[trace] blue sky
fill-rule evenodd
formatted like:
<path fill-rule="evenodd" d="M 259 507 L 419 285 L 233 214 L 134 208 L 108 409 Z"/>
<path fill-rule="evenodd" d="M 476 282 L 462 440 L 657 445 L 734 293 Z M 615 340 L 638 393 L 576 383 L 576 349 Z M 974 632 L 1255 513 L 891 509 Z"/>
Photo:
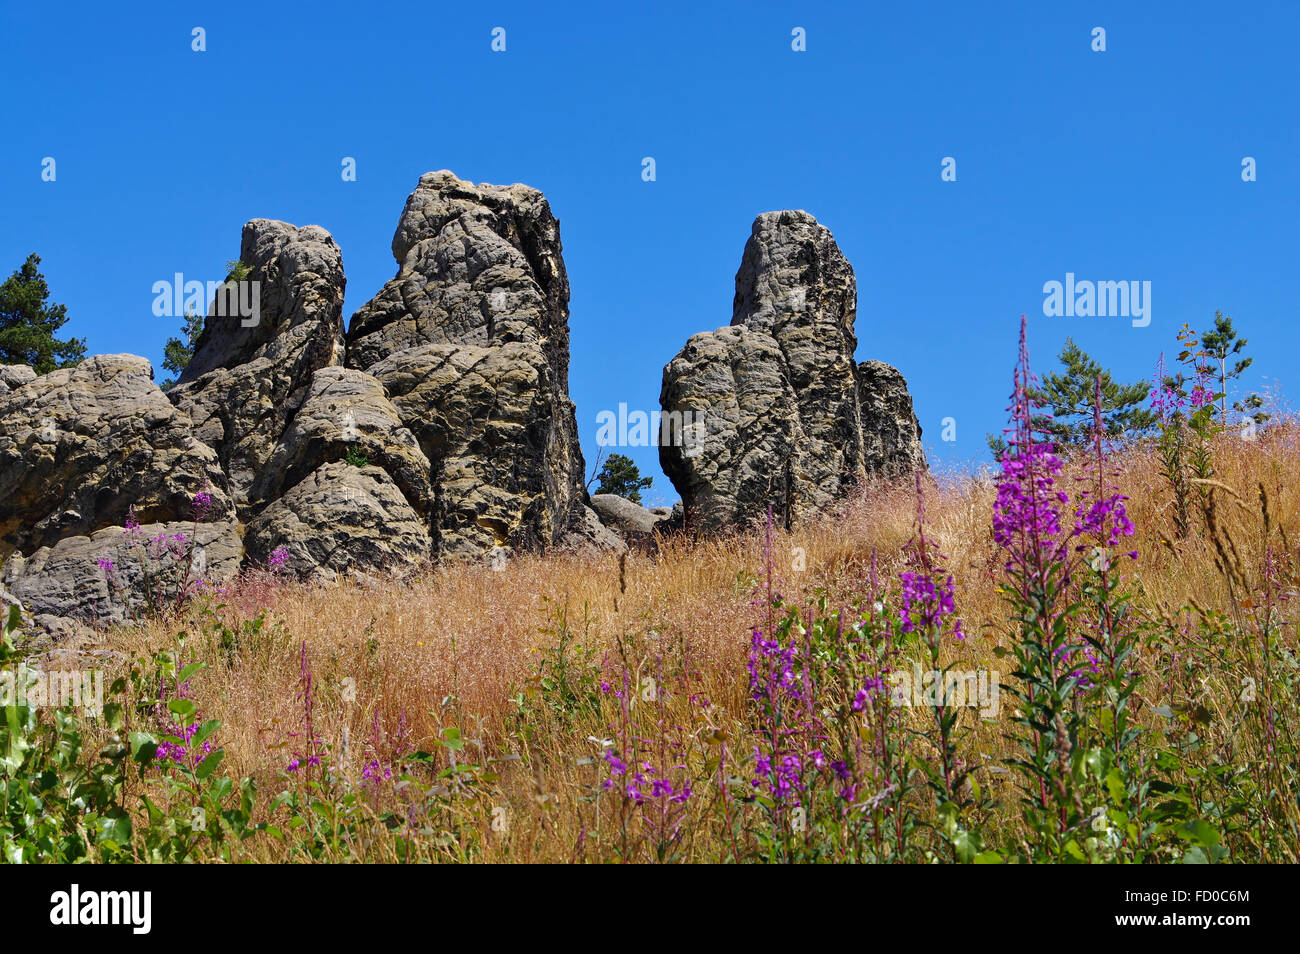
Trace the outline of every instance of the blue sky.
<path fill-rule="evenodd" d="M 344 251 L 348 318 L 396 271 L 388 246 L 404 199 L 424 171 L 447 168 L 472 181 L 525 182 L 545 191 L 560 222 L 572 290 L 570 387 L 589 464 L 601 409 L 656 409 L 662 368 L 692 334 L 729 324 L 735 271 L 756 213 L 803 207 L 832 230 L 859 277 L 858 356 L 894 363 L 908 378 L 933 460 L 982 459 L 985 433 L 1002 427 L 1020 313 L 1027 313 L 1037 369 L 1048 370 L 1066 334 L 1125 379 L 1145 378 L 1182 323 L 1206 324 L 1217 308 L 1234 315 L 1256 359 L 1246 385 L 1290 385 L 1300 343 L 1295 304 L 1299 187 L 1300 3 L 1040 2 L 985 4 L 713 3 L 245 4 L 5 4 L 0 10 L 0 74 L 9 114 L 0 160 L 0 268 L 6 275 L 32 251 L 92 353 L 134 351 L 156 362 L 176 323 L 152 315 L 152 284 L 182 271 L 188 278 L 221 279 L 247 218 L 268 217 L 329 228 Z M 1045 318 L 1042 285 L 1069 272 L 1081 279 L 1151 281 L 1152 323 L 1142 329 L 1121 318 Z M 675 500 L 652 447 L 629 452 L 656 480 L 649 502 Z M 342 157 L 356 157 L 357 182 L 341 181 Z M 957 181 L 940 181 L 942 158 L 956 158 Z M 1244 156 L 1257 159 L 1257 182 L 1241 181 Z M 206 29 L 207 52 L 190 50 L 194 26 Z M 956 441 L 940 441 L 943 417 L 956 419 Z M 807 51 L 791 50 L 792 28 L 806 29 Z M 506 28 L 506 52 L 490 50 L 495 26 Z M 641 180 L 644 156 L 656 158 L 656 182 Z M 45 156 L 57 160 L 57 181 L 40 179 Z M 1106 52 L 1090 49 L 1095 26 L 1106 28 Z"/>

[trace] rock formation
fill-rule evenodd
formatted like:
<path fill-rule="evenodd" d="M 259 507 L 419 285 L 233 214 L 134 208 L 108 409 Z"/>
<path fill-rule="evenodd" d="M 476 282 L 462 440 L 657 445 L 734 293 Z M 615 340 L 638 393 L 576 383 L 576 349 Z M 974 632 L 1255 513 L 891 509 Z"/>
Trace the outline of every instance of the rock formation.
<path fill-rule="evenodd" d="M 122 565 L 120 583 L 134 585 L 140 565 L 120 559 L 128 544 L 122 528 L 130 511 L 140 523 L 139 547 L 159 534 L 192 536 L 210 577 L 218 580 L 236 571 L 242 551 L 224 474 L 214 450 L 194 437 L 190 417 L 174 408 L 154 383 L 148 360 L 130 355 L 102 355 L 40 377 L 33 376 L 0 399 L 0 558 L 4 559 L 2 583 L 46 629 L 55 629 L 58 617 L 120 623 L 132 608 L 113 594 L 99 560 L 112 560 Z M 196 528 L 194 500 L 204 494 L 204 522 Z"/>
<path fill-rule="evenodd" d="M 146 359 L 108 354 L 39 378 L 26 367 L 0 367 L 0 585 L 49 631 L 69 618 L 100 624 L 124 621 L 138 609 L 130 598 L 151 552 L 195 542 L 206 581 L 226 580 L 242 567 L 265 567 L 271 558 L 295 575 L 328 578 L 345 571 L 406 570 L 446 557 L 479 559 L 505 549 L 587 546 L 621 549 L 625 543 L 588 508 L 573 404 L 568 396 L 568 287 L 557 222 L 542 194 L 525 186 L 476 186 L 441 171 L 423 176 L 401 215 L 392 245 L 399 273 L 353 317 L 347 337 L 341 315 L 345 282 L 341 252 L 324 228 L 258 219 L 243 228 L 239 270 L 218 293 L 188 368 L 166 395 L 155 385 Z M 127 531 L 128 512 L 143 526 Z"/>
<path fill-rule="evenodd" d="M 190 520 L 194 495 L 204 490 L 211 496 L 210 521 L 232 519 L 232 504 L 224 489 L 225 479 L 214 450 L 194 437 L 189 417 L 176 410 L 153 382 L 151 365 L 146 359 L 129 355 L 102 355 L 31 380 L 0 399 L 0 558 L 19 550 L 24 553 L 123 523 L 130 507 L 142 523 Z"/>
<path fill-rule="evenodd" d="M 858 392 L 861 414 L 863 445 L 867 461 L 884 461 L 882 471 L 890 474 L 907 473 L 925 465 L 924 452 L 920 442 L 921 429 L 915 415 L 912 399 L 903 375 L 894 367 L 878 360 L 870 360 L 857 365 Z"/>
<path fill-rule="evenodd" d="M 568 286 L 557 223 L 543 194 L 525 186 L 472 185 L 445 171 L 425 174 L 408 199 L 392 243 L 399 273 L 353 316 L 348 333 L 348 366 L 363 370 L 381 382 L 430 463 L 435 495 L 431 524 L 435 556 L 476 556 L 494 547 L 544 547 L 561 544 L 572 529 L 586 525 L 583 468 L 573 404 L 568 395 Z"/>
<path fill-rule="evenodd" d="M 318 226 L 296 227 L 280 221 L 257 219 L 243 227 L 240 260 L 251 270 L 245 279 L 248 298 L 259 303 L 255 315 L 236 314 L 236 308 L 210 309 L 191 362 L 167 396 L 193 420 L 196 437 L 216 450 L 238 506 L 247 506 L 249 488 L 266 466 L 276 442 L 307 395 L 314 371 L 343 362 L 342 306 L 345 283 L 341 253 L 330 234 Z"/>
<path fill-rule="evenodd" d="M 772 504 L 789 520 L 823 507 L 864 477 L 923 465 L 918 429 L 902 376 L 879 362 L 854 363 L 856 291 L 853 272 L 827 231 L 803 212 L 768 213 L 757 220 L 739 272 L 732 326 L 694 337 L 665 370 L 661 403 L 683 443 L 661 449 L 664 467 L 684 498 L 685 511 L 649 510 L 615 496 L 587 497 L 573 402 L 568 396 L 568 285 L 557 222 L 543 194 L 525 186 L 474 185 L 445 171 L 425 174 L 407 200 L 392 243 L 398 273 L 343 326 L 344 278 L 341 251 L 326 230 L 258 218 L 243 227 L 239 265 L 210 309 L 190 365 L 166 395 L 155 385 L 146 359 L 109 354 L 39 377 L 27 367 L 0 367 L 0 592 L 51 633 L 80 622 L 121 623 L 141 610 L 137 591 L 147 567 L 173 562 L 169 588 L 216 582 L 272 561 L 295 575 L 328 579 L 345 572 L 408 571 L 439 559 L 481 559 L 524 548 L 655 546 L 658 535 L 689 520 L 701 528 L 746 521 Z"/>
<path fill-rule="evenodd" d="M 625 542 L 653 552 L 657 548 L 657 534 L 671 528 L 673 512 L 670 508 L 648 509 L 635 502 L 614 494 L 596 494 L 591 496 L 591 506 L 598 516 L 602 524 L 618 532 Z"/>
<path fill-rule="evenodd" d="M 660 446 L 661 465 L 682 497 L 688 525 L 704 530 L 749 522 L 764 515 L 769 504 L 784 524 L 823 509 L 868 477 L 897 475 L 925 465 L 919 428 L 902 375 L 880 362 L 855 363 L 856 280 L 830 232 L 805 211 L 763 213 L 756 219 L 737 274 L 731 326 L 693 336 L 664 370 L 660 401 L 665 417 L 691 421 Z"/>
<path fill-rule="evenodd" d="M 24 365 L 0 365 L 0 397 L 28 383 L 36 378 L 35 372 L 31 367 Z"/>
<path fill-rule="evenodd" d="M 327 574 L 352 569 L 396 569 L 418 565 L 429 558 L 430 544 L 427 526 L 386 470 L 378 466 L 355 466 L 344 461 L 332 461 L 312 471 L 257 515 L 248 526 L 244 542 L 255 561 L 264 563 L 277 546 L 285 546 L 287 559 L 284 565 L 297 575 Z"/>
<path fill-rule="evenodd" d="M 235 524 L 229 520 L 212 523 L 185 521 L 145 524 L 130 534 L 122 527 L 107 527 L 88 536 L 69 536 L 26 557 L 14 552 L 5 563 L 2 585 L 18 598 L 39 628 L 56 633 L 67 628 L 67 620 L 106 625 L 125 623 L 146 610 L 141 595 L 144 571 L 169 559 L 142 556 L 142 551 L 159 551 L 152 542 L 162 536 L 182 535 L 193 541 L 202 566 L 195 569 L 192 577 L 210 582 L 227 580 L 238 572 L 244 550 Z M 175 596 L 176 587 L 164 579 L 167 599 Z M 103 567 L 101 561 L 112 560 L 112 570 Z"/>

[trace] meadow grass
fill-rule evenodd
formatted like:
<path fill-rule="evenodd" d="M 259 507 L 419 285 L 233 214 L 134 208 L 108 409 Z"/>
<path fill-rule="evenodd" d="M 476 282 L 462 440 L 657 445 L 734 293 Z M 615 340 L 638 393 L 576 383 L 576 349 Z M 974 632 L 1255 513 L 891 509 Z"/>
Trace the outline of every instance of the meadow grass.
<path fill-rule="evenodd" d="M 705 539 L 664 537 L 656 554 L 599 555 L 559 551 L 513 557 L 502 569 L 453 563 L 404 580 L 346 579 L 327 585 L 302 585 L 255 572 L 176 619 L 113 630 L 105 644 L 135 661 L 180 648 L 180 662 L 203 661 L 187 687 L 205 720 L 220 720 L 221 775 L 253 779 L 261 795 L 248 812 L 258 832 L 227 845 L 230 860 L 721 861 L 744 860 L 963 860 L 954 831 L 977 831 L 980 860 L 1073 860 L 1043 845 L 1026 821 L 1024 776 L 1015 769 L 1018 701 L 1005 691 L 995 718 L 965 708 L 956 714 L 956 756 L 964 767 L 961 792 L 931 797 L 924 782 L 939 753 L 930 711 L 893 707 L 876 732 L 852 728 L 868 749 L 857 797 L 877 822 L 847 831 L 844 804 L 804 796 L 802 817 L 755 782 L 755 759 L 768 728 L 755 710 L 753 631 L 773 634 L 772 616 L 799 614 L 789 634 L 806 639 L 820 613 L 839 628 L 875 598 L 894 606 L 916 520 L 916 488 L 905 482 L 872 486 L 821 517 L 788 532 L 757 527 Z M 1295 861 L 1295 542 L 1300 539 L 1300 425 L 1279 421 L 1248 441 L 1231 432 L 1213 436 L 1213 508 L 1185 539 L 1173 538 L 1170 493 L 1152 443 L 1136 445 L 1111 457 L 1136 533 L 1124 543 L 1140 555 L 1123 566 L 1134 625 L 1144 633 L 1126 666 L 1138 679 L 1129 706 L 1139 737 L 1132 776 L 1156 779 L 1161 758 L 1168 783 L 1118 799 L 1116 826 L 1163 801 L 1182 804 L 1134 826 L 1150 861 L 1176 860 Z M 945 557 L 966 639 L 943 639 L 937 665 L 998 672 L 1007 684 L 1021 625 L 1009 620 L 1003 553 L 993 540 L 994 476 L 977 472 L 925 481 L 925 534 Z M 296 837 L 286 820 L 312 802 L 345 804 L 338 836 Z M 164 793 L 157 766 L 133 767 L 127 787 L 185 808 L 187 791 Z M 304 745 L 304 674 L 311 675 L 311 725 L 322 764 L 285 771 Z M 609 752 L 646 763 L 645 797 L 628 798 Z M 1136 860 L 1078 825 L 1087 860 Z M 826 682 L 818 739 L 848 710 Z M 1087 454 L 1066 462 L 1060 486 L 1088 480 Z M 921 644 L 899 645 L 890 668 L 927 660 Z M 680 797 L 648 794 L 656 774 Z M 828 848 L 794 851 L 813 831 Z M 1258 623 L 1263 589 L 1271 591 L 1269 622 Z M 899 747 L 885 778 L 886 735 Z M 137 829 L 149 821 L 135 803 Z"/>

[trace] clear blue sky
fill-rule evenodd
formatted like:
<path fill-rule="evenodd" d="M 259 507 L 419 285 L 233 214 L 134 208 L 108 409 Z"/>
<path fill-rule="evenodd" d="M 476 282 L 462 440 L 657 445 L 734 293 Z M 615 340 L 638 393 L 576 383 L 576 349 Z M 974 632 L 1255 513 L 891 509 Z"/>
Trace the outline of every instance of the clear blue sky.
<path fill-rule="evenodd" d="M 1247 383 L 1295 385 L 1300 184 L 1300 3 L 1272 2 L 777 3 L 276 3 L 4 4 L 0 11 L 0 71 L 8 114 L 0 160 L 0 269 L 7 275 L 32 250 L 91 353 L 130 351 L 152 358 L 159 379 L 162 345 L 177 323 L 153 317 L 151 285 L 180 271 L 190 278 L 221 279 L 247 218 L 268 217 L 329 228 L 344 251 L 347 318 L 396 271 L 388 246 L 403 202 L 422 172 L 446 167 L 472 181 L 525 182 L 545 191 L 560 222 L 572 290 L 572 390 L 588 462 L 595 456 L 596 413 L 619 405 L 656 409 L 662 369 L 690 335 L 729 323 L 735 273 L 754 215 L 770 209 L 805 208 L 831 229 L 858 274 L 860 356 L 893 362 L 908 377 L 932 457 L 956 461 L 984 457 L 984 434 L 1002 427 L 1019 314 L 1028 313 L 1035 363 L 1045 371 L 1067 333 L 1122 377 L 1145 378 L 1184 320 L 1204 324 L 1217 308 L 1234 315 L 1256 358 Z M 1152 324 L 1136 329 L 1125 319 L 1044 317 L 1042 284 L 1070 271 L 1082 279 L 1152 281 Z M 675 499 L 651 448 L 631 451 L 643 471 L 657 475 L 650 501 Z M 356 157 L 358 182 L 341 181 L 342 157 Z M 1256 157 L 1258 182 L 1241 181 L 1242 157 Z M 940 181 L 942 157 L 957 159 L 957 182 Z M 957 419 L 957 442 L 941 443 L 941 419 Z M 191 52 L 192 27 L 206 29 L 207 52 Z M 641 181 L 642 157 L 656 158 L 657 182 Z M 1106 53 L 1091 50 L 1092 27 L 1106 28 Z M 793 27 L 806 28 L 807 52 L 791 51 Z M 41 181 L 43 157 L 57 159 L 57 181 Z M 495 26 L 506 28 L 506 52 L 490 50 Z"/>

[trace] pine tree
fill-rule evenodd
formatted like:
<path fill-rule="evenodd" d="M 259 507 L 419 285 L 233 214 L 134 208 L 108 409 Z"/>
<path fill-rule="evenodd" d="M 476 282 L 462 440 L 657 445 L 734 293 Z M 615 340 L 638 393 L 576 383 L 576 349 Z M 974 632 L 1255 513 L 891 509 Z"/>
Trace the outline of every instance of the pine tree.
<path fill-rule="evenodd" d="M 39 374 L 45 374 L 58 368 L 75 365 L 84 357 L 86 349 L 85 339 L 60 340 L 55 334 L 68 321 L 65 305 L 48 303 L 50 290 L 38 267 L 41 260 L 34 252 L 0 287 L 0 364 L 28 364 Z"/>
<path fill-rule="evenodd" d="M 1254 362 L 1252 357 L 1244 357 L 1229 363 L 1241 353 L 1248 343 L 1246 339 L 1239 337 L 1233 325 L 1232 318 L 1216 310 L 1214 330 L 1205 332 L 1200 339 L 1200 346 L 1205 356 L 1217 364 L 1220 396 L 1220 412 L 1221 424 L 1226 428 L 1228 424 L 1228 400 L 1229 382 L 1240 378 L 1245 370 Z M 1233 403 L 1232 409 L 1262 424 L 1270 416 L 1261 410 L 1263 401 L 1258 394 L 1252 394 Z"/>
<path fill-rule="evenodd" d="M 1068 337 L 1059 356 L 1062 366 L 1061 372 L 1048 374 L 1037 388 L 1030 390 L 1031 397 L 1052 416 L 1042 415 L 1038 422 L 1044 431 L 1050 434 L 1060 448 L 1067 451 L 1087 446 L 1092 438 L 1094 405 L 1097 378 L 1101 379 L 1102 409 L 1108 437 L 1113 440 L 1146 432 L 1155 424 L 1155 416 L 1146 406 L 1150 389 L 1146 381 L 1122 385 Z"/>
<path fill-rule="evenodd" d="M 193 358 L 197 341 L 204 325 L 204 316 L 196 311 L 192 310 L 185 315 L 182 329 L 185 339 L 175 337 L 169 338 L 164 349 L 163 368 L 176 375 L 163 381 L 159 387 L 165 390 L 173 386 Z"/>
<path fill-rule="evenodd" d="M 192 360 L 205 323 L 204 316 L 191 310 L 184 317 L 182 328 L 184 338 L 173 337 L 169 338 L 164 348 L 163 368 L 176 375 L 165 380 L 159 385 L 164 391 L 173 386 Z M 226 264 L 228 273 L 225 281 L 226 285 L 244 281 L 251 272 L 251 267 L 239 260 L 228 260 Z"/>
<path fill-rule="evenodd" d="M 600 483 L 597 490 L 597 494 L 615 494 L 636 503 L 641 503 L 640 490 L 652 486 L 653 477 L 641 477 L 638 467 L 629 457 L 619 454 L 611 454 L 606 460 L 599 476 Z"/>

